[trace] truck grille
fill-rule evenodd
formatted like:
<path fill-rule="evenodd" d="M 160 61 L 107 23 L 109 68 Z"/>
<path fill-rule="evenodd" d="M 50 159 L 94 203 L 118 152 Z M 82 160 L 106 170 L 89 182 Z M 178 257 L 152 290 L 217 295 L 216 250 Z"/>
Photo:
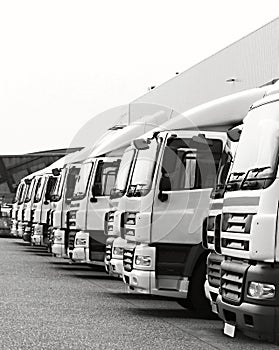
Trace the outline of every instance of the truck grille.
<path fill-rule="evenodd" d="M 244 290 L 244 284 L 246 272 L 249 266 L 247 263 L 232 261 L 223 261 L 221 265 L 221 290 L 222 300 L 230 304 L 239 305 L 242 301 Z"/>
<path fill-rule="evenodd" d="M 76 227 L 76 220 L 77 210 L 71 210 L 67 212 L 67 221 L 69 226 L 67 226 L 71 229 Z"/>
<path fill-rule="evenodd" d="M 209 254 L 207 262 L 207 270 L 208 282 L 210 286 L 217 288 L 219 288 L 221 284 L 221 264 L 224 258 L 223 257 L 223 256 L 212 253 L 210 254 Z"/>
<path fill-rule="evenodd" d="M 74 245 L 76 233 L 75 231 L 70 231 L 69 234 L 68 243 L 68 247 L 71 252 L 74 248 Z"/>
<path fill-rule="evenodd" d="M 222 215 L 222 223 L 221 244 L 222 248 L 232 249 L 237 250 L 249 251 L 250 238 L 249 237 L 252 219 L 254 214 L 240 213 L 226 213 Z"/>
<path fill-rule="evenodd" d="M 111 260 L 112 254 L 112 246 L 111 244 L 107 244 L 106 247 L 106 260 L 109 261 Z"/>
<path fill-rule="evenodd" d="M 128 272 L 132 271 L 133 267 L 134 251 L 134 249 L 124 249 L 123 256 L 123 264 L 124 270 Z"/>

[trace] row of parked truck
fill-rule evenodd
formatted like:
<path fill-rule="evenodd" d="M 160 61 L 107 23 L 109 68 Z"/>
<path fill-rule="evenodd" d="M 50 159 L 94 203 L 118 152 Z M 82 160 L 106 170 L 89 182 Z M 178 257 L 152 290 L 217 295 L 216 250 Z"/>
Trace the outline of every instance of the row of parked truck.
<path fill-rule="evenodd" d="M 279 84 L 274 80 L 264 86 L 232 94 L 200 105 L 180 114 L 158 107 L 152 112 L 127 125 L 116 126 L 110 130 L 92 147 L 69 154 L 47 168 L 25 177 L 19 184 L 13 206 L 11 233 L 35 245 L 47 247 L 53 256 L 64 257 L 80 263 L 103 266 L 107 273 L 123 280 L 128 292 L 151 294 L 174 298 L 183 306 L 203 316 L 215 313 L 224 321 L 224 333 L 233 337 L 237 328 L 249 336 L 279 343 L 279 333 L 277 325 L 279 321 L 279 213 L 278 187 L 279 131 Z"/>

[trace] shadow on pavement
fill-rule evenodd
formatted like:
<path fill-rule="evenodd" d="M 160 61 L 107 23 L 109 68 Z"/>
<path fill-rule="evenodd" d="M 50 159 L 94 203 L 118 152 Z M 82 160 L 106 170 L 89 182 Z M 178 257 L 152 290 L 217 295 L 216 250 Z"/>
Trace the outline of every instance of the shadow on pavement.
<path fill-rule="evenodd" d="M 106 293 L 112 295 L 118 298 L 124 298 L 128 300 L 167 300 L 169 301 L 171 299 L 166 299 L 166 297 L 159 296 L 146 294 L 128 293 L 122 292 L 124 293 L 118 293 L 120 292 L 114 294 L 108 293 Z"/>
<path fill-rule="evenodd" d="M 114 280 L 114 278 L 108 275 L 104 272 L 104 274 L 102 275 L 93 275 L 95 274 L 86 275 L 78 274 L 74 274 L 73 277 L 78 278 L 89 280 Z"/>
<path fill-rule="evenodd" d="M 125 310 L 127 311 L 142 317 L 150 317 L 154 318 L 154 316 L 157 318 L 178 318 L 191 319 L 210 320 L 214 320 L 222 322 L 218 317 L 217 315 L 213 314 L 209 316 L 210 315 L 204 315 L 198 314 L 190 310 L 184 309 L 169 309 L 147 308 L 143 308 L 137 307 L 139 308 L 134 308 L 131 310 Z"/>

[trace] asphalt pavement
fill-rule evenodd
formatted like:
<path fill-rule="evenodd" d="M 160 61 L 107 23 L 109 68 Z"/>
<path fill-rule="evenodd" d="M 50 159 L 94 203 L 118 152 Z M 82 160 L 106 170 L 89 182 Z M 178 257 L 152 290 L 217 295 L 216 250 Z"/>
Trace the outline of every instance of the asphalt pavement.
<path fill-rule="evenodd" d="M 218 349 L 230 350 L 243 349 L 247 350 L 266 349 L 279 349 L 278 346 L 250 339 L 238 332 L 233 339 L 223 335 L 223 323 L 219 320 L 208 320 L 200 319 L 181 307 L 175 302 L 163 298 L 132 294 L 126 294 L 124 285 L 121 281 L 110 277 L 99 269 L 93 269 L 86 266 L 69 264 L 67 260 L 52 257 L 44 248 L 30 246 L 21 240 L 9 238 L 0 238 L 0 245 L 0 294 L 0 350 L 55 349 L 75 350 L 92 349 L 116 350 L 159 349 L 177 350 L 182 349 L 209 350 Z"/>

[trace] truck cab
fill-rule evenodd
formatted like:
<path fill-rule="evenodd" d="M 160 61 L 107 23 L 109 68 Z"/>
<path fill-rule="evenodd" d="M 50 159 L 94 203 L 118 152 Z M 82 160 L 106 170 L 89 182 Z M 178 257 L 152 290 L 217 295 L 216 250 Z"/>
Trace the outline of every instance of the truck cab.
<path fill-rule="evenodd" d="M 234 163 L 227 181 L 222 213 L 219 236 L 220 253 L 225 257 L 221 265 L 221 276 L 220 291 L 217 298 L 218 314 L 224 321 L 224 333 L 233 337 L 237 329 L 251 337 L 279 343 L 279 333 L 277 325 L 279 320 L 278 281 L 278 198 L 279 174 L 278 170 L 279 128 L 278 85 L 267 96 L 253 104 L 244 121 L 244 125 Z"/>
<path fill-rule="evenodd" d="M 91 156 L 92 160 L 84 163 L 94 163 L 91 170 L 91 178 L 85 183 L 89 188 L 84 188 L 85 181 L 81 179 L 76 185 L 75 194 L 72 199 L 71 226 L 74 246 L 72 256 L 73 261 L 85 262 L 105 266 L 106 238 L 104 230 L 105 217 L 107 216 L 106 212 L 110 209 L 111 205 L 115 205 L 124 193 L 122 188 L 127 182 L 127 171 L 126 167 L 122 168 L 118 183 L 122 189 L 113 188 L 117 175 L 120 162 L 124 152 L 134 138 L 162 124 L 171 117 L 173 111 L 165 107 L 155 105 L 143 104 L 137 106 L 133 106 L 134 113 L 138 115 L 143 115 L 137 120 L 125 126 L 118 126 L 116 130 L 110 130 L 103 138 L 102 142 L 95 147 Z M 111 190 L 115 198 L 111 201 L 110 196 Z"/>
<path fill-rule="evenodd" d="M 31 197 L 33 183 L 32 182 L 32 178 L 29 174 L 29 176 L 25 177 L 23 183 L 24 181 L 24 185 L 22 194 L 18 202 L 17 224 L 17 236 L 21 238 L 23 238 L 24 233 L 25 229 L 25 220 L 24 216 L 25 214 L 25 210 Z"/>
<path fill-rule="evenodd" d="M 13 201 L 12 207 L 11 222 L 11 235 L 15 237 L 17 236 L 18 219 L 18 215 L 19 203 L 21 200 L 21 196 L 23 195 L 24 187 L 24 182 L 22 179 L 17 188 L 17 189 L 15 197 Z"/>
<path fill-rule="evenodd" d="M 214 186 L 216 175 L 227 141 L 227 134 L 222 131 L 243 119 L 252 102 L 264 94 L 260 89 L 254 89 L 209 102 L 193 109 L 165 124 L 164 128 L 169 132 L 161 132 L 133 143 L 138 152 L 135 165 L 125 198 L 118 206 L 118 210 L 122 212 L 120 220 L 121 230 L 127 242 L 123 255 L 123 265 L 124 269 L 123 278 L 128 291 L 155 294 L 179 299 L 181 305 L 201 311 L 209 312 L 209 304 L 205 297 L 204 290 L 206 263 L 207 254 L 201 245 L 203 220 L 208 216 L 210 194 Z"/>
<path fill-rule="evenodd" d="M 50 229 L 51 231 L 51 251 L 54 256 L 67 258 L 68 245 L 69 235 L 69 210 L 72 196 L 74 191 L 76 180 L 79 174 L 81 166 L 81 164 L 78 160 L 78 162 L 69 163 L 64 166 L 61 172 L 61 177 L 65 180 L 61 183 L 61 187 L 57 189 L 59 194 L 51 215 L 51 223 L 52 225 Z"/>
<path fill-rule="evenodd" d="M 76 184 L 70 207 L 69 216 L 70 233 L 69 234 L 69 255 L 74 261 L 90 263 L 104 266 L 105 242 L 105 238 L 103 226 L 104 224 L 104 216 L 109 206 L 109 198 L 110 192 L 115 182 L 122 152 L 118 157 L 107 157 L 89 158 L 83 165 L 81 169 L 80 175 Z"/>
<path fill-rule="evenodd" d="M 110 210 L 105 215 L 104 231 L 107 238 L 106 243 L 105 266 L 107 272 L 114 277 L 122 277 L 123 273 L 123 252 L 126 241 L 121 236 L 120 230 L 116 229 L 120 226 L 117 221 L 120 218 L 121 214 L 118 208 L 119 203 L 123 198 L 126 192 L 130 177 L 131 176 L 137 151 L 136 149 L 130 146 L 125 151 L 122 157 L 114 187 L 111 191 L 110 196 Z"/>
<path fill-rule="evenodd" d="M 127 244 L 124 250 L 123 259 L 124 273 L 123 278 L 129 290 L 141 293 L 148 293 L 186 299 L 190 280 L 194 268 L 201 270 L 205 269 L 205 252 L 201 246 L 201 238 L 203 219 L 207 216 L 209 205 L 209 198 L 215 179 L 221 156 L 226 143 L 226 134 L 215 132 L 177 131 L 161 132 L 155 138 L 147 140 L 136 140 L 134 144 L 138 151 L 134 169 L 126 196 L 125 210 L 122 214 L 123 231 Z M 199 280 L 196 285 L 201 285 Z"/>
<path fill-rule="evenodd" d="M 43 246 L 47 246 L 47 239 L 49 220 L 49 216 L 51 208 L 51 194 L 60 175 L 54 176 L 50 173 L 46 173 L 40 177 L 38 181 L 36 194 L 35 194 L 33 206 L 34 213 L 33 232 L 31 236 L 31 244 Z"/>
<path fill-rule="evenodd" d="M 230 142 L 225 149 L 221 161 L 217 174 L 216 182 L 210 197 L 209 216 L 204 220 L 203 231 L 202 244 L 204 248 L 210 251 L 207 258 L 207 266 L 205 286 L 205 291 L 207 298 L 210 300 L 212 311 L 217 314 L 217 309 L 216 300 L 219 292 L 221 276 L 221 263 L 223 260 L 223 256 L 215 251 L 220 251 L 218 244 L 219 240 L 216 240 L 217 245 L 215 249 L 215 229 L 217 233 L 219 229 L 223 205 L 223 201 L 225 190 L 225 183 L 233 161 L 233 157 L 242 131 L 242 124 L 229 130 L 227 134 Z"/>

